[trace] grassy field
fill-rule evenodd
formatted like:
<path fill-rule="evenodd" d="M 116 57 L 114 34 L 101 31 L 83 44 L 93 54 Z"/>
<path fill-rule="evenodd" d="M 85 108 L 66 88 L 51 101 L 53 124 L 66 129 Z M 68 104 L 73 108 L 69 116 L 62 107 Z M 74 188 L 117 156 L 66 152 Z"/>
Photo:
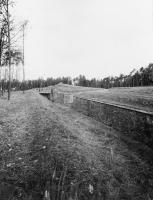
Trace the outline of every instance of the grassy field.
<path fill-rule="evenodd" d="M 98 91 L 102 91 L 102 89 L 100 88 L 82 87 L 80 86 L 75 86 L 64 84 L 58 84 L 53 87 L 56 89 L 60 92 L 70 93 L 73 94 L 71 93 L 75 94 L 85 92 L 90 92 L 94 91 L 92 92 Z M 43 88 L 43 91 L 49 91 L 49 93 L 51 89 L 50 85 L 49 87 Z M 104 88 L 103 91 L 105 90 Z"/>
<path fill-rule="evenodd" d="M 145 147 L 134 141 L 122 140 L 120 133 L 65 106 L 59 104 L 53 103 L 34 91 L 29 91 L 24 94 L 20 92 L 13 93 L 10 103 L 4 98 L 0 100 L 0 150 L 1 154 L 0 165 L 0 199 L 5 200 L 15 200 L 19 199 L 26 200 L 41 200 L 50 195 L 52 200 L 121 200 L 125 199 L 132 200 L 148 200 L 153 199 L 153 173 L 152 166 L 145 158 L 150 158 L 150 151 Z M 137 152 L 143 152 L 144 158 Z"/>
<path fill-rule="evenodd" d="M 125 105 L 129 107 L 135 108 L 148 111 L 153 112 L 153 87 L 136 87 L 116 88 L 106 89 L 82 87 L 65 85 L 60 84 L 55 86 L 56 89 L 61 92 L 72 93 L 75 95 L 86 98 L 93 99 L 100 101 L 104 101 L 113 103 L 121 105 Z"/>

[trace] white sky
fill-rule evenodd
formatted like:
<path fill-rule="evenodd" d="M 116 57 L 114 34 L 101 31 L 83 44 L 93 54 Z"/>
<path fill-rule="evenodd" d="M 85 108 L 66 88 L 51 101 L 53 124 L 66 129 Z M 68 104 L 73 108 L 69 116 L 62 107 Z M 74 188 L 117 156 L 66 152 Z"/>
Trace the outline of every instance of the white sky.
<path fill-rule="evenodd" d="M 70 76 L 74 77 L 83 74 L 89 78 L 93 77 L 100 78 L 111 75 L 118 75 L 121 73 L 128 74 L 133 68 L 137 68 L 148 65 L 149 62 L 153 62 L 153 4 L 152 0 L 43 0 L 16 0 L 16 10 L 15 14 L 21 21 L 25 19 L 29 20 L 29 25 L 26 36 L 25 45 L 25 51 L 26 73 L 27 78 L 49 77 L 66 76 Z"/>

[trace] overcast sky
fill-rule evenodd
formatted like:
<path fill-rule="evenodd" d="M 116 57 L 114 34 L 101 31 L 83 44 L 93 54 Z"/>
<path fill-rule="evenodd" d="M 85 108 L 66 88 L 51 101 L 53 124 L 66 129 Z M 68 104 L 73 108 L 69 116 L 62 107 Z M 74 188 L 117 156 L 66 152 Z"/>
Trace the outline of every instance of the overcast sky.
<path fill-rule="evenodd" d="M 16 0 L 16 10 L 15 14 L 21 21 L 25 19 L 29 20 L 29 24 L 26 35 L 25 46 L 25 52 L 26 74 L 27 78 L 70 76 L 74 77 L 83 74 L 89 78 L 93 77 L 100 78 L 111 75 L 118 75 L 121 73 L 126 74 L 130 72 L 133 68 L 137 68 L 148 65 L 149 62 L 153 62 L 153 4 L 152 0 L 69 0 Z"/>

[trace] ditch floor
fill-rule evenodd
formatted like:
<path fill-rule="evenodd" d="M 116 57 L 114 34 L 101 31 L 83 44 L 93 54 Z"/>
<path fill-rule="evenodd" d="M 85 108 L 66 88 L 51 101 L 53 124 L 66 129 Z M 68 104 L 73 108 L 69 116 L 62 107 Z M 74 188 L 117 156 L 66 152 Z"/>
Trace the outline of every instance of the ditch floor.
<path fill-rule="evenodd" d="M 52 102 L 34 91 L 26 91 L 26 93 L 18 92 L 12 93 L 11 101 L 8 102 L 4 97 L 0 99 L 0 199 L 5 200 L 45 200 L 125 200 L 153 200 L 153 181 L 152 154 L 151 150 L 144 146 L 123 136 L 124 135 L 103 124 L 75 111 L 67 106 Z"/>

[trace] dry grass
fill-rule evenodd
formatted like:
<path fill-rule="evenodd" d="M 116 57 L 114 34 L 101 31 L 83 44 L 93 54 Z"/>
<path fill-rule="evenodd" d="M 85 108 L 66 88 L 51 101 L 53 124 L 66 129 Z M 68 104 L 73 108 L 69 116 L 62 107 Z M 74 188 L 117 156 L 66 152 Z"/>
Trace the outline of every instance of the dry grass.
<path fill-rule="evenodd" d="M 54 200 L 99 200 L 104 199 L 119 200 L 127 199 L 148 200 L 153 198 L 152 190 L 153 182 L 152 170 L 149 164 L 135 152 L 135 148 L 129 150 L 128 145 L 121 140 L 118 132 L 78 113 L 63 105 L 52 103 L 43 97 L 33 92 L 29 91 L 24 95 L 21 93 L 14 93 L 11 101 L 7 102 L 4 98 L 0 100 L 0 131 L 1 136 L 0 141 L 0 150 L 1 154 L 0 167 L 0 199 L 11 199 L 36 200 L 43 199 L 45 195 L 47 200 L 50 198 Z"/>
<path fill-rule="evenodd" d="M 97 88 L 88 87 L 74 86 L 65 84 L 61 84 L 61 83 L 56 85 L 53 87 L 59 91 L 59 92 L 70 93 L 76 94 L 77 93 L 85 92 L 100 91 L 105 91 L 105 89 Z M 47 87 L 42 89 L 45 91 L 49 91 L 50 93 L 51 87 L 51 86 Z"/>
<path fill-rule="evenodd" d="M 104 101 L 113 103 L 121 105 L 126 105 L 126 106 L 134 108 L 148 111 L 153 112 L 153 88 L 152 86 L 146 87 L 124 87 L 107 89 L 95 88 L 86 87 L 74 86 L 63 84 L 59 84 L 54 87 L 60 92 L 69 93 L 71 93 L 78 96 L 86 98 L 93 99 L 100 101 Z M 45 87 L 44 91 L 50 91 L 50 87 L 46 88 Z"/>
<path fill-rule="evenodd" d="M 123 105 L 127 105 L 129 107 L 140 109 L 153 112 L 153 87 L 134 87 L 132 88 L 115 88 L 109 89 L 104 92 L 103 90 L 101 91 L 93 91 L 79 94 L 79 96 L 87 98 L 93 98 L 99 101 L 102 101 L 113 102 L 117 104 Z"/>

